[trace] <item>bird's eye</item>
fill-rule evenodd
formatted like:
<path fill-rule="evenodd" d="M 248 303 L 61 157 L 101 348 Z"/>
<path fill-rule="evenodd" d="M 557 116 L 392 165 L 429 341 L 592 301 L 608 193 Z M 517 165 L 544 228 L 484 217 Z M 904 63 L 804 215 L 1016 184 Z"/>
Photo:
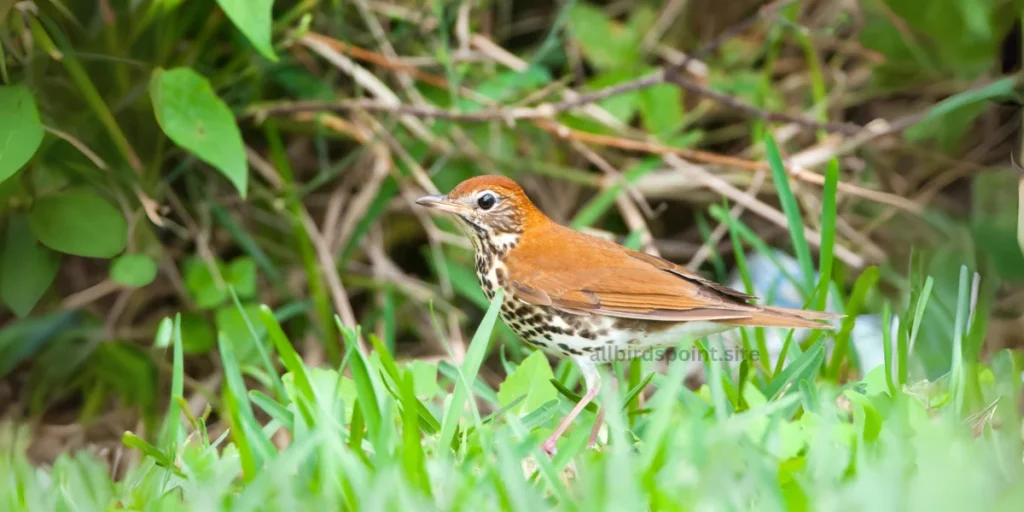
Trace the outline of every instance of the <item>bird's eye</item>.
<path fill-rule="evenodd" d="M 484 210 L 488 210 L 496 204 L 497 200 L 493 194 L 489 193 L 485 193 L 478 198 L 477 203 L 480 208 Z"/>

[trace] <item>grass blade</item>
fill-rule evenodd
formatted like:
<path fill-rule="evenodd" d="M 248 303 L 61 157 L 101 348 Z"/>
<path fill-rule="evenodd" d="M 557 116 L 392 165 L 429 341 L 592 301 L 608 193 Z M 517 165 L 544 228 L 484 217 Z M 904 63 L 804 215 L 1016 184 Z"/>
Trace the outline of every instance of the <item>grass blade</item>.
<path fill-rule="evenodd" d="M 806 240 L 803 221 L 797 201 L 790 187 L 789 176 L 784 165 L 778 148 L 774 139 L 770 133 L 766 133 L 765 140 L 767 157 L 782 208 L 786 216 L 794 250 L 801 267 L 803 274 L 802 288 L 806 297 L 813 288 L 814 270 L 809 246 Z"/>
<path fill-rule="evenodd" d="M 819 340 L 789 365 L 785 367 L 783 371 L 770 382 L 764 392 L 765 396 L 772 400 L 776 398 L 789 384 L 794 383 L 798 386 L 800 382 L 814 377 L 824 360 L 824 340 Z"/>
<path fill-rule="evenodd" d="M 430 479 L 425 466 L 425 458 L 419 425 L 419 418 L 418 409 L 422 405 L 415 394 L 413 375 L 411 371 L 405 373 L 404 377 L 400 382 L 401 386 L 402 418 L 403 460 L 406 474 L 414 484 L 418 486 L 427 497 L 431 495 Z"/>
<path fill-rule="evenodd" d="M 477 329 L 469 345 L 464 362 L 458 370 L 458 381 L 442 425 L 441 434 L 441 446 L 450 446 L 465 403 L 472 393 L 469 384 L 476 379 L 479 369 L 487 352 L 487 346 L 494 328 L 501 305 L 504 299 L 504 290 L 499 287 L 496 292 L 485 315 Z M 480 422 L 479 414 L 473 404 L 473 409 L 476 413 L 478 426 Z"/>
<path fill-rule="evenodd" d="M 349 364 L 356 387 L 358 401 L 362 409 L 364 420 L 369 433 L 379 433 L 382 420 L 377 395 L 365 357 L 357 348 L 356 341 L 357 334 L 343 326 L 339 317 L 335 316 L 335 321 L 350 351 L 354 355 L 350 360 Z"/>
<path fill-rule="evenodd" d="M 181 440 L 181 408 L 180 404 L 183 397 L 184 366 L 183 361 L 183 346 L 181 334 L 181 314 L 177 313 L 173 322 L 172 334 L 173 352 L 171 397 L 160 443 L 166 453 L 176 454 L 178 445 Z"/>
<path fill-rule="evenodd" d="M 250 404 L 241 372 L 233 350 L 233 343 L 223 331 L 218 338 L 225 379 L 224 406 L 231 421 L 231 435 L 237 447 L 241 458 L 244 480 L 248 482 L 255 478 L 263 464 L 263 460 L 276 451 L 269 439 L 263 434 L 261 426 L 257 421 Z"/>
<path fill-rule="evenodd" d="M 825 182 L 822 195 L 821 241 L 819 259 L 819 281 L 818 285 L 816 309 L 822 311 L 826 309 L 832 278 L 832 269 L 834 257 L 834 250 L 837 216 L 837 191 L 839 175 L 839 164 L 837 159 L 833 158 L 828 164 L 825 175 Z"/>
<path fill-rule="evenodd" d="M 291 431 L 295 431 L 294 416 L 291 411 L 268 395 L 258 390 L 250 390 L 249 396 L 253 403 L 269 415 L 273 419 L 280 423 L 285 428 Z"/>
<path fill-rule="evenodd" d="M 296 405 L 308 425 L 312 426 L 315 423 L 311 408 L 317 401 L 316 394 L 308 375 L 304 364 L 285 334 L 270 308 L 264 305 L 260 309 L 260 319 L 279 355 L 285 367 L 292 375 L 300 399 L 296 401 Z"/>

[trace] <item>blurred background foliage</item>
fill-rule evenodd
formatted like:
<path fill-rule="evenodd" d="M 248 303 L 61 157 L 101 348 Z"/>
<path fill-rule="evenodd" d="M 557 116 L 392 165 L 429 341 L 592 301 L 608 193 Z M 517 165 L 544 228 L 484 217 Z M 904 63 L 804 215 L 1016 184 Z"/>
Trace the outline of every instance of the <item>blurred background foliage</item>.
<path fill-rule="evenodd" d="M 728 32 L 767 4 L 753 0 L 432 2 L 360 0 L 95 0 L 0 1 L 0 416 L 85 426 L 69 444 L 120 443 L 120 433 L 141 423 L 153 428 L 167 384 L 166 332 L 157 332 L 162 319 L 181 311 L 188 386 L 210 399 L 221 378 L 215 332 L 229 332 L 242 368 L 260 363 L 255 340 L 267 343 L 261 324 L 248 321 L 266 303 L 310 364 L 342 360 L 333 315 L 376 334 L 393 353 L 432 362 L 460 352 L 487 305 L 473 274 L 471 253 L 452 223 L 412 209 L 411 200 L 485 172 L 516 178 L 553 219 L 693 266 L 721 281 L 731 274 L 734 247 L 707 208 L 723 205 L 723 189 L 749 191 L 725 200 L 729 208 L 746 196 L 741 218 L 767 245 L 790 250 L 790 236 L 766 171 L 763 135 L 773 131 L 785 158 L 805 174 L 790 181 L 811 229 L 820 229 L 821 183 L 805 176 L 822 173 L 831 156 L 841 164 L 835 286 L 847 292 L 865 268 L 877 264 L 882 279 L 865 294 L 864 312 L 879 313 L 888 300 L 901 312 L 911 303 L 912 280 L 931 274 L 936 281 L 917 341 L 921 375 L 934 378 L 949 371 L 961 263 L 984 276 L 976 295 L 989 327 L 973 347 L 986 352 L 1021 346 L 1024 261 L 1017 229 L 1019 171 L 1011 164 L 1023 141 L 1018 80 L 1022 59 L 1020 0 L 891 0 L 782 2 L 743 32 Z M 689 83 L 748 105 L 746 109 L 668 82 L 626 92 L 540 120 L 465 120 L 419 115 L 413 109 L 430 107 L 468 114 L 567 101 L 577 94 L 623 84 L 683 62 Z M 501 359 L 526 355 L 517 339 L 499 324 L 500 345 L 486 374 L 500 381 Z M 764 112 L 870 127 L 851 132 L 809 129 L 801 123 L 762 119 Z M 691 61 L 684 56 L 725 35 L 720 47 Z M 299 100 L 331 103 L 333 108 L 300 108 Z M 691 167 L 670 165 L 668 154 L 682 155 Z M 356 98 L 367 98 L 375 107 L 359 108 Z"/>

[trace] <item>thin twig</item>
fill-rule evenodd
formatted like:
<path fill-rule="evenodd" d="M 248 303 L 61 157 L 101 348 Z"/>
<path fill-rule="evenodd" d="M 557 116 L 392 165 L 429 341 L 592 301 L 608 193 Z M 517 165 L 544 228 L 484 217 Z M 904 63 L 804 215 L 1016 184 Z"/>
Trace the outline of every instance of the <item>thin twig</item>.
<path fill-rule="evenodd" d="M 91 287 L 67 296 L 61 303 L 61 309 L 78 309 L 116 291 L 121 290 L 121 286 L 109 280 L 105 280 Z"/>
<path fill-rule="evenodd" d="M 712 246 L 717 247 L 721 240 L 728 231 L 729 224 L 725 222 L 721 222 L 715 228 L 709 236 L 708 239 L 693 256 L 687 264 L 686 267 L 695 272 L 712 254 Z M 766 178 L 766 173 L 759 173 L 754 176 L 745 193 L 747 195 L 751 197 L 756 197 L 762 186 Z M 736 202 L 728 212 L 729 217 L 734 220 L 738 219 L 746 209 L 744 203 Z"/>
<path fill-rule="evenodd" d="M 541 128 L 561 137 L 577 140 L 593 144 L 640 152 L 663 155 L 675 155 L 689 160 L 758 172 L 770 172 L 770 167 L 765 163 L 704 151 L 672 147 L 653 142 L 640 141 L 580 131 L 550 124 L 542 124 Z M 837 187 L 840 192 L 896 207 L 914 213 L 920 213 L 923 209 L 921 205 L 902 197 L 880 191 L 868 189 L 844 182 L 840 182 Z M 790 177 L 820 186 L 824 184 L 824 177 L 805 168 L 793 164 L 790 158 L 786 168 Z"/>
<path fill-rule="evenodd" d="M 402 104 L 397 95 L 370 72 L 335 50 L 327 43 L 323 39 L 310 34 L 306 34 L 299 39 L 299 43 L 317 53 L 348 74 L 361 86 L 375 96 L 380 104 L 397 106 Z M 402 123 L 413 133 L 423 140 L 436 147 L 447 148 L 448 144 L 440 140 L 418 119 L 410 114 L 406 113 L 401 116 Z"/>

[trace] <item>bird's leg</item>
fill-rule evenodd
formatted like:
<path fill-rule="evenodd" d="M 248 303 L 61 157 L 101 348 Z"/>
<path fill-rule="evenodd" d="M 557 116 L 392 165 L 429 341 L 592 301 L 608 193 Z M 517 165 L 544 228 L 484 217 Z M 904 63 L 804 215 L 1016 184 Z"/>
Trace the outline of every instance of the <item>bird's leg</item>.
<path fill-rule="evenodd" d="M 599 434 L 600 428 L 602 425 L 605 413 L 605 409 L 600 406 L 596 420 L 594 425 L 588 442 L 587 447 L 590 448 L 594 446 L 597 440 Z M 617 381 L 613 380 L 612 382 L 612 386 L 615 387 L 617 386 Z"/>
<path fill-rule="evenodd" d="M 587 445 L 588 448 L 592 447 L 596 443 L 600 428 L 602 424 L 604 416 L 605 410 L 602 406 L 600 408 Z"/>
<path fill-rule="evenodd" d="M 601 383 L 601 379 L 595 363 L 588 359 L 581 357 L 573 358 L 582 371 L 586 388 L 586 392 L 569 414 L 562 421 L 551 435 L 541 447 L 548 455 L 553 456 L 556 452 L 555 445 L 557 441 L 575 418 L 597 395 L 599 391 Z M 599 413 L 599 421 L 604 416 Z"/>

